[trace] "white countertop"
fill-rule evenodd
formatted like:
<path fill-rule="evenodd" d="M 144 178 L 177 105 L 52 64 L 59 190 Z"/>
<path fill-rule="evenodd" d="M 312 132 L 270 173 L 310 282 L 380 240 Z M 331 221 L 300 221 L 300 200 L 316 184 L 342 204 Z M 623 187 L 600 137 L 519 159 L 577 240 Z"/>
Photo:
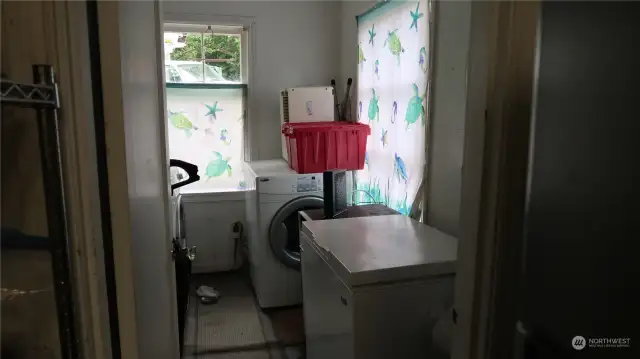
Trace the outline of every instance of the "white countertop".
<path fill-rule="evenodd" d="M 347 285 L 354 286 L 385 282 L 409 280 L 431 276 L 455 274 L 455 263 L 457 256 L 457 239 L 438 230 L 401 215 L 366 217 L 303 222 L 303 229 L 316 248 L 323 256 L 328 263 Z"/>

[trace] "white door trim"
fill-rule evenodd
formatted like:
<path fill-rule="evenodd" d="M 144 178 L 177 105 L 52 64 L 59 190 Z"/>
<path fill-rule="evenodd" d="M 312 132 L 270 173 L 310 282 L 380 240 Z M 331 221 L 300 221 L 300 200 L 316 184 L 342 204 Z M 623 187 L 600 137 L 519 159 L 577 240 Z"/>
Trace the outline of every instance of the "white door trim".
<path fill-rule="evenodd" d="M 111 212 L 112 237 L 118 240 L 113 240 L 114 267 L 115 271 L 119 329 L 121 353 L 122 358 L 138 359 L 138 343 L 136 314 L 133 277 L 133 260 L 131 244 L 132 240 L 128 191 L 125 134 L 123 116 L 122 89 L 121 76 L 120 25 L 119 2 L 97 1 L 99 30 L 100 56 L 102 75 L 102 91 L 103 109 L 107 154 L 107 164 L 109 176 L 109 197 Z"/>
<path fill-rule="evenodd" d="M 168 157 L 166 153 L 166 112 L 163 93 L 162 18 L 161 4 L 158 0 L 150 1 L 98 2 L 98 16 L 105 130 L 114 257 L 121 350 L 123 358 L 178 358 L 178 328 L 174 264 L 172 258 L 169 208 L 170 200 Z"/>
<path fill-rule="evenodd" d="M 79 354 L 85 358 L 107 359 L 112 357 L 102 239 L 102 230 L 96 159 L 95 128 L 93 118 L 93 103 L 89 53 L 87 11 L 85 2 L 69 1 L 43 2 L 47 25 L 52 31 L 46 33 L 46 43 L 52 55 L 53 63 L 59 85 L 61 107 L 60 130 L 68 230 L 69 250 L 76 310 L 77 338 L 80 346 Z"/>
<path fill-rule="evenodd" d="M 454 307 L 457 314 L 451 349 L 451 359 L 468 359 L 476 357 L 474 351 L 476 315 L 474 306 L 476 302 L 477 280 L 478 269 L 482 262 L 479 257 L 479 237 L 482 211 L 481 200 L 483 193 L 482 185 L 486 135 L 486 106 L 488 94 L 489 74 L 492 59 L 490 51 L 493 47 L 494 29 L 490 26 L 496 2 L 471 2 L 469 49 L 467 63 L 467 96 L 461 188 L 459 234 L 459 242 L 454 301 Z"/>
<path fill-rule="evenodd" d="M 487 151 L 493 156 L 486 159 L 485 170 L 492 179 L 489 183 L 487 203 L 483 208 L 485 215 L 482 220 L 483 231 L 480 235 L 482 268 L 477 278 L 479 286 L 479 299 L 477 303 L 476 345 L 475 350 L 481 359 L 514 358 L 517 309 L 520 294 L 518 284 L 521 274 L 524 228 L 525 206 L 535 82 L 535 73 L 540 1 L 525 2 L 500 2 L 495 71 L 491 100 L 488 104 L 488 121 L 491 125 L 492 148 Z"/>
<path fill-rule="evenodd" d="M 511 358 L 513 353 L 515 325 L 516 278 L 518 270 L 524 210 L 535 55 L 539 1 L 529 2 L 473 2 L 471 31 L 472 35 L 468 77 L 469 91 L 465 143 L 461 212 L 461 244 L 458 256 L 458 268 L 456 282 L 456 307 L 458 318 L 452 345 L 452 359 L 470 359 Z M 481 95 L 480 85 L 486 86 L 485 99 Z"/>

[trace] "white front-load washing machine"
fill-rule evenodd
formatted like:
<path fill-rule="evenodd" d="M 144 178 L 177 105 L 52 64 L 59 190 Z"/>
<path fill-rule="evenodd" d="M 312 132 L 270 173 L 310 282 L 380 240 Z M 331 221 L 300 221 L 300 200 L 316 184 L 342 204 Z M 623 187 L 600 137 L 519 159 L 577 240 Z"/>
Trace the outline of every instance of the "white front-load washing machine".
<path fill-rule="evenodd" d="M 298 211 L 323 208 L 323 191 L 322 174 L 299 174 L 291 170 L 285 160 L 247 161 L 246 168 L 248 188 L 246 206 L 247 212 L 249 257 L 253 286 L 261 308 L 279 307 L 302 304 L 302 282 L 300 270 L 299 225 Z"/>

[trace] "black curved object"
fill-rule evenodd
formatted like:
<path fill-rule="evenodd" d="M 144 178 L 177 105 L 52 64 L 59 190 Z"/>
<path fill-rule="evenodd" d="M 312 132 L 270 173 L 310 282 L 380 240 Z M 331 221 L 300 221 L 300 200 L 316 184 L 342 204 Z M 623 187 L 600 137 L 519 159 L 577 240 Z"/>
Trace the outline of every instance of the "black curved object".
<path fill-rule="evenodd" d="M 324 208 L 324 202 L 323 198 L 315 196 L 304 196 L 292 200 L 283 205 L 272 218 L 269 228 L 269 242 L 272 250 L 277 259 L 286 266 L 293 269 L 300 270 L 299 233 L 299 223 L 298 212 L 301 211 Z"/>
<path fill-rule="evenodd" d="M 176 283 L 178 314 L 179 344 L 180 355 L 182 356 L 184 349 L 184 336 L 189 296 L 190 279 L 192 267 L 192 259 L 189 254 L 189 249 L 180 243 L 181 238 L 173 238 L 173 253 L 175 265 Z M 188 162 L 176 159 L 170 159 L 169 166 L 183 169 L 188 175 L 187 179 L 183 180 L 171 185 L 171 194 L 176 189 L 200 180 L 198 173 L 198 166 Z"/>
<path fill-rule="evenodd" d="M 174 190 L 180 187 L 196 182 L 201 179 L 198 173 L 198 167 L 195 165 L 188 162 L 176 159 L 170 159 L 170 164 L 169 162 L 170 167 L 178 167 L 184 170 L 188 175 L 187 179 L 171 185 L 172 195 Z"/>

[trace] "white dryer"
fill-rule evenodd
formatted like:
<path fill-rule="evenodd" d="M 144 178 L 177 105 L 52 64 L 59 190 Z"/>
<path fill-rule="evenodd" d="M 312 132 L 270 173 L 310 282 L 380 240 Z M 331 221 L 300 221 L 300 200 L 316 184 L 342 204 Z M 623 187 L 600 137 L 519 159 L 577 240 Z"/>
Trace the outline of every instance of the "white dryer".
<path fill-rule="evenodd" d="M 249 257 L 252 281 L 260 307 L 265 308 L 302 304 L 302 283 L 300 269 L 299 224 L 298 211 L 323 208 L 323 191 L 322 174 L 298 174 L 289 168 L 287 162 L 280 160 L 246 162 L 246 170 L 248 187 L 246 206 L 247 212 Z"/>

